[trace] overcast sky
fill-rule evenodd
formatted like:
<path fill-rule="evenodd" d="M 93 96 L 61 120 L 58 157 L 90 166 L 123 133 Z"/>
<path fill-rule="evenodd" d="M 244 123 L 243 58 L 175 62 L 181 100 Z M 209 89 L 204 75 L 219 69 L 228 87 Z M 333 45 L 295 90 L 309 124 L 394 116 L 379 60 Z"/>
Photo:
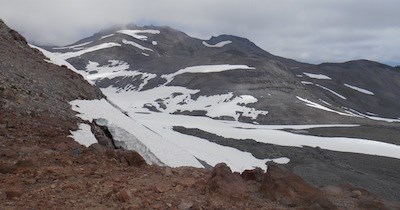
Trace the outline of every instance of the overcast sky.
<path fill-rule="evenodd" d="M 94 33 L 104 28 L 117 24 L 135 23 L 139 25 L 167 25 L 185 32 L 190 35 L 198 38 L 209 39 L 212 35 L 229 34 L 246 37 L 270 53 L 306 62 L 316 63 L 325 62 L 340 62 L 363 58 L 373 60 L 392 65 L 400 65 L 400 0 L 200 0 L 66 0 L 0 0 L 0 16 L 7 24 L 27 37 L 30 42 L 38 44 L 64 45 L 69 44 Z"/>

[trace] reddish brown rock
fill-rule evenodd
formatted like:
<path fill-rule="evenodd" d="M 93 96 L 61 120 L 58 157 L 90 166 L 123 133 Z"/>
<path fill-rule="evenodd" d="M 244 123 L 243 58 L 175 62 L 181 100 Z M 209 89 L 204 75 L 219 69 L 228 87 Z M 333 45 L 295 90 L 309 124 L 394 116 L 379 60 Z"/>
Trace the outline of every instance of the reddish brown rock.
<path fill-rule="evenodd" d="M 131 166 L 140 167 L 146 165 L 147 165 L 146 162 L 141 155 L 134 151 L 122 150 L 117 150 L 117 155 L 119 159 L 121 162 L 125 161 Z"/>
<path fill-rule="evenodd" d="M 263 179 L 264 173 L 262 169 L 260 168 L 256 168 L 252 170 L 244 170 L 246 171 L 242 172 L 241 177 L 246 181 L 252 180 L 253 181 L 261 182 Z"/>
<path fill-rule="evenodd" d="M 16 169 L 17 167 L 15 165 L 3 163 L 0 162 L 0 173 L 4 174 L 13 173 Z"/>
<path fill-rule="evenodd" d="M 290 207 L 315 208 L 320 207 L 323 209 L 337 209 L 335 205 L 334 205 L 325 197 L 321 191 L 313 187 L 307 183 L 300 177 L 279 167 L 279 166 L 275 164 L 268 165 L 268 170 L 262 183 L 260 188 L 260 192 L 267 198 L 274 201 L 277 201 L 282 204 Z"/>
<path fill-rule="evenodd" d="M 20 197 L 23 193 L 22 190 L 18 189 L 9 189 L 11 190 L 6 190 L 5 193 L 7 199 L 11 199 Z"/>
<path fill-rule="evenodd" d="M 221 194 L 231 197 L 237 198 L 244 199 L 247 197 L 247 192 L 245 184 L 243 180 L 239 175 L 235 174 L 233 174 L 230 168 L 224 163 L 218 163 L 214 168 L 212 172 L 211 178 L 208 181 L 208 187 L 209 185 L 211 191 L 220 193 Z"/>
<path fill-rule="evenodd" d="M 357 204 L 359 208 L 359 209 L 368 210 L 389 210 L 393 208 L 386 207 L 384 203 L 378 200 L 373 199 L 369 198 L 361 198 Z"/>
<path fill-rule="evenodd" d="M 117 194 L 116 198 L 117 196 L 117 199 L 121 202 L 128 202 L 131 198 L 130 192 L 129 194 L 127 191 L 121 191 Z"/>

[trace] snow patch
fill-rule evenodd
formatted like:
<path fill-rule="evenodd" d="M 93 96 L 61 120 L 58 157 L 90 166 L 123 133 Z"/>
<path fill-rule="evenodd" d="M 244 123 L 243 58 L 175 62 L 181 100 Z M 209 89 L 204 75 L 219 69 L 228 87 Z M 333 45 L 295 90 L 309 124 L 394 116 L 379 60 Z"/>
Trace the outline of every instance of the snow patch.
<path fill-rule="evenodd" d="M 135 38 L 143 41 L 147 41 L 148 37 L 142 34 L 147 34 L 145 33 L 152 34 L 158 34 L 161 32 L 158 30 L 132 30 L 126 29 L 128 30 L 120 30 L 116 32 L 128 35 Z"/>
<path fill-rule="evenodd" d="M 359 92 L 362 93 L 369 95 L 374 95 L 374 93 L 368 90 L 361 88 L 351 85 L 347 84 L 343 84 L 347 87 L 350 88 Z"/>
<path fill-rule="evenodd" d="M 222 41 L 213 45 L 207 43 L 207 42 L 204 41 L 201 43 L 207 47 L 214 48 L 219 48 L 223 47 L 228 44 L 232 43 L 232 41 L 228 41 L 230 40 L 226 41 Z"/>
<path fill-rule="evenodd" d="M 131 45 L 142 50 L 153 51 L 152 49 L 148 48 L 145 47 L 135 42 L 131 41 L 130 41 L 123 39 L 122 41 L 124 44 Z"/>
<path fill-rule="evenodd" d="M 68 62 L 61 58 L 60 58 L 53 53 L 36 46 L 29 44 L 30 47 L 36 49 L 37 49 L 42 52 L 43 55 L 45 56 L 50 60 L 46 60 L 45 58 L 45 61 L 59 66 L 63 66 L 63 65 L 75 72 L 80 74 L 80 72 L 73 66 Z"/>
<path fill-rule="evenodd" d="M 306 105 L 311 107 L 319 109 L 330 112 L 336 113 L 340 115 L 346 116 L 359 117 L 359 116 L 354 114 L 341 112 L 328 108 L 319 104 L 306 99 L 302 98 L 298 96 L 297 95 L 297 99 L 306 103 Z"/>
<path fill-rule="evenodd" d="M 302 81 L 300 82 L 304 85 L 313 85 L 314 83 L 307 81 Z"/>
<path fill-rule="evenodd" d="M 114 34 L 108 34 L 110 35 L 105 35 L 100 38 L 100 40 L 110 37 L 114 36 Z"/>
<path fill-rule="evenodd" d="M 85 146 L 88 147 L 93 144 L 98 142 L 91 130 L 91 126 L 87 124 L 83 123 L 80 123 L 79 126 L 79 130 L 75 131 L 70 131 L 71 135 L 69 137 L 73 138 L 74 140 L 80 144 Z"/>
<path fill-rule="evenodd" d="M 316 74 L 303 72 L 303 74 L 311 78 L 316 79 L 327 80 L 331 80 L 331 78 L 325 75 L 321 74 Z"/>
<path fill-rule="evenodd" d="M 110 42 L 112 43 L 103 43 L 99 45 L 87 48 L 83 50 L 71 52 L 63 53 L 54 53 L 56 56 L 62 59 L 66 60 L 70 58 L 77 57 L 87 53 L 97 51 L 103 49 L 114 47 L 121 46 L 121 44 Z"/>
<path fill-rule="evenodd" d="M 171 74 L 167 74 L 160 76 L 163 78 L 167 79 L 167 84 L 172 81 L 175 76 L 186 73 L 204 73 L 219 72 L 232 70 L 241 69 L 255 69 L 254 67 L 250 67 L 246 65 L 235 65 L 223 64 L 221 65 L 205 65 L 188 67 L 177 71 L 177 72 Z"/>
<path fill-rule="evenodd" d="M 157 41 L 152 41 L 152 45 L 156 46 L 157 45 L 158 45 Z"/>

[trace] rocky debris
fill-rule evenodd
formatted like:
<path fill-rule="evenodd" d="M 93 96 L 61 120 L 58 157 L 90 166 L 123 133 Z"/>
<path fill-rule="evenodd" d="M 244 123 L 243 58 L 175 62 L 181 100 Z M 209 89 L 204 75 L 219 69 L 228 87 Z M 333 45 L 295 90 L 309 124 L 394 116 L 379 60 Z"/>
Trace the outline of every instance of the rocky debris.
<path fill-rule="evenodd" d="M 120 191 L 117 195 L 117 199 L 121 202 L 128 202 L 131 198 L 130 192 L 129 194 L 128 192 L 124 190 L 125 191 Z"/>
<path fill-rule="evenodd" d="M 117 157 L 119 158 L 120 162 L 124 162 L 125 161 L 127 162 L 129 166 L 141 167 L 142 166 L 147 165 L 147 164 L 143 157 L 138 154 L 138 153 L 134 151 L 124 150 L 119 149 L 117 150 L 116 151 Z"/>
<path fill-rule="evenodd" d="M 195 205 L 191 202 L 185 201 L 183 202 L 178 205 L 178 209 L 181 210 L 188 210 L 190 209 Z"/>
<path fill-rule="evenodd" d="M 168 177 L 172 176 L 173 174 L 173 173 L 170 167 L 166 167 L 164 173 L 165 176 Z"/>
<path fill-rule="evenodd" d="M 360 197 L 362 195 L 361 191 L 357 190 L 355 190 L 351 192 L 351 197 L 356 198 Z"/>
<path fill-rule="evenodd" d="M 269 164 L 268 169 L 260 188 L 260 192 L 267 198 L 280 203 L 286 206 L 291 207 L 302 207 L 313 208 L 332 209 L 336 209 L 336 206 L 325 197 L 321 191 L 313 187 L 307 183 L 300 177 L 297 175 L 287 171 L 275 164 Z"/>
<path fill-rule="evenodd" d="M 0 136 L 6 136 L 7 135 L 7 131 L 6 124 L 0 124 Z"/>
<path fill-rule="evenodd" d="M 12 199 L 21 197 L 21 196 L 23 193 L 24 192 L 20 189 L 9 189 L 11 190 L 6 190 L 5 193 L 7 199 Z"/>
<path fill-rule="evenodd" d="M 246 170 L 242 172 L 241 177 L 246 181 L 253 180 L 251 181 L 261 182 L 263 180 L 264 176 L 264 171 L 260 168 L 256 168 L 251 170 Z"/>
<path fill-rule="evenodd" d="M 107 147 L 104 146 L 97 143 L 90 145 L 88 149 L 85 151 L 89 152 L 93 152 L 99 156 L 105 157 L 103 156 L 105 156 L 109 159 L 113 159 L 121 163 L 124 163 L 130 166 L 139 167 L 147 165 L 147 164 L 143 157 L 138 154 L 137 152 L 128 150 L 120 149 L 115 149 Z"/>
<path fill-rule="evenodd" d="M 211 191 L 219 193 L 227 196 L 236 198 L 237 199 L 246 199 L 248 196 L 247 190 L 243 179 L 238 174 L 234 173 L 232 173 L 231 169 L 224 163 L 218 163 L 214 168 L 212 172 L 211 177 L 208 181 L 208 185 L 209 185 Z"/>
<path fill-rule="evenodd" d="M 5 174 L 9 173 L 13 173 L 16 169 L 17 168 L 16 166 L 11 164 L 3 163 L 0 162 L 0 173 Z"/>

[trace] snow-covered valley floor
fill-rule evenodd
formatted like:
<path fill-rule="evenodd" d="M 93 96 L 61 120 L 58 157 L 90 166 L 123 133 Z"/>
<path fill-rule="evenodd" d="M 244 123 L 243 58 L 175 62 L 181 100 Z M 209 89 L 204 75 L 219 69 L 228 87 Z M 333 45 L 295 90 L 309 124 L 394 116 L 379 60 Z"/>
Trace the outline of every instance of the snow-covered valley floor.
<path fill-rule="evenodd" d="M 376 155 L 396 158 L 400 158 L 400 146 L 376 141 L 350 138 L 337 137 L 333 138 L 310 136 L 295 134 L 279 130 L 288 128 L 293 129 L 304 129 L 320 127 L 355 126 L 357 125 L 284 125 L 280 126 L 276 125 L 256 125 L 232 121 L 215 120 L 205 117 L 186 116 L 152 112 L 144 113 L 131 108 L 126 104 L 118 104 L 118 102 L 112 101 L 125 110 L 129 116 L 125 115 L 118 109 L 113 106 L 107 101 L 103 100 L 88 101 L 80 100 L 71 102 L 74 110 L 80 112 L 80 117 L 87 120 L 102 118 L 106 119 L 114 125 L 121 128 L 135 136 L 138 139 L 163 163 L 172 167 L 185 166 L 203 167 L 199 160 L 201 160 L 212 166 L 220 162 L 225 162 L 235 171 L 240 171 L 257 167 L 266 168 L 265 164 L 270 159 L 257 159 L 250 153 L 241 151 L 237 149 L 217 144 L 204 139 L 189 135 L 182 134 L 173 130 L 173 126 L 181 126 L 187 128 L 195 128 L 227 138 L 232 138 L 238 141 L 244 141 L 244 139 L 252 139 L 259 142 L 285 146 L 292 146 L 299 147 L 303 146 L 320 147 L 328 150 Z M 272 161 L 284 164 L 290 160 L 286 158 L 282 157 Z M 129 138 L 125 144 L 130 145 Z M 133 149 L 133 146 L 127 149 Z"/>

